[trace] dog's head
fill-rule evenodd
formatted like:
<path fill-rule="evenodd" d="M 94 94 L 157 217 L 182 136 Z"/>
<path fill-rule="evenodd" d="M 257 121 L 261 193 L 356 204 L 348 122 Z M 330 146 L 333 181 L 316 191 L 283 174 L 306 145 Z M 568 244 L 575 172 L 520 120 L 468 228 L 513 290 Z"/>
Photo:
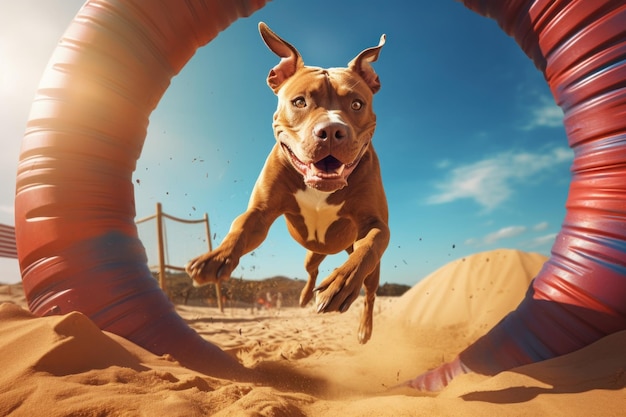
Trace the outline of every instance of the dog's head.
<path fill-rule="evenodd" d="M 346 68 L 322 68 L 305 66 L 300 54 L 293 46 L 276 35 L 263 23 L 259 23 L 259 30 L 264 42 L 282 60 L 269 73 L 267 82 L 278 98 L 278 106 L 274 116 L 273 128 L 275 136 L 282 149 L 283 155 L 295 169 L 302 175 L 307 186 L 326 192 L 333 192 L 347 186 L 348 179 L 369 147 L 376 125 L 376 118 L 372 106 L 373 95 L 380 89 L 379 79 L 371 65 L 378 57 L 385 40 L 383 35 L 378 46 L 364 50 L 353 59 Z"/>

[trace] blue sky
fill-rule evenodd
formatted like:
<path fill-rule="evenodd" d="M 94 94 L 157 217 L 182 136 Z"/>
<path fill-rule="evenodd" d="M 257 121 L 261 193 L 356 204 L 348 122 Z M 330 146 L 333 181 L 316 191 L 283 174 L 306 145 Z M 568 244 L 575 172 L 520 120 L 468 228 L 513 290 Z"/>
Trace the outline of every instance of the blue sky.
<path fill-rule="evenodd" d="M 282 0 L 272 2 L 248 19 L 240 19 L 194 56 L 173 82 L 151 117 L 148 136 L 134 176 L 138 218 L 153 214 L 156 202 L 161 202 L 166 212 L 181 218 L 198 218 L 207 211 L 217 244 L 225 235 L 234 217 L 244 210 L 253 185 L 274 140 L 270 124 L 277 101 L 264 79 L 278 59 L 263 44 L 257 32 L 258 21 L 264 21 L 278 34 L 296 46 L 309 66 L 343 66 L 363 49 L 375 45 L 383 32 L 388 40 L 375 67 L 383 84 L 373 103 L 379 119 L 373 143 L 379 155 L 390 209 L 391 242 L 382 262 L 381 281 L 412 285 L 445 263 L 472 253 L 503 247 L 548 254 L 563 219 L 573 153 L 568 149 L 560 110 L 554 103 L 542 75 L 514 42 L 490 20 L 476 15 L 454 0 L 408 2 L 397 0 L 384 2 L 340 1 L 295 2 Z M 12 104 L 0 111 L 3 151 L 0 155 L 0 223 L 13 224 L 13 193 L 19 145 L 36 86 L 54 46 L 83 2 L 67 0 L 28 0 L 0 5 L 0 102 Z M 234 276 L 261 278 L 279 274 L 304 279 L 304 250 L 291 240 L 280 218 L 261 247 L 243 259 Z M 167 222 L 170 263 L 179 264 L 205 250 L 202 226 L 183 227 Z M 155 260 L 152 224 L 140 227 L 151 261 Z M 0 260 L 1 282 L 16 276 L 14 261 Z M 338 254 L 320 267 L 323 276 L 346 258 Z"/>

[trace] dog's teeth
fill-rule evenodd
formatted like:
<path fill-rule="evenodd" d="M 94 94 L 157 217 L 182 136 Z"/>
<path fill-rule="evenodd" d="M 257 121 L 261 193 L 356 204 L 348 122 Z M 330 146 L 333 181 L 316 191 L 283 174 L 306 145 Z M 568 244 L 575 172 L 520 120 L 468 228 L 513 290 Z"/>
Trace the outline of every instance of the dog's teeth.
<path fill-rule="evenodd" d="M 338 168 L 337 173 L 338 175 L 342 175 L 346 167 L 346 166 L 347 165 L 343 164 Z"/>

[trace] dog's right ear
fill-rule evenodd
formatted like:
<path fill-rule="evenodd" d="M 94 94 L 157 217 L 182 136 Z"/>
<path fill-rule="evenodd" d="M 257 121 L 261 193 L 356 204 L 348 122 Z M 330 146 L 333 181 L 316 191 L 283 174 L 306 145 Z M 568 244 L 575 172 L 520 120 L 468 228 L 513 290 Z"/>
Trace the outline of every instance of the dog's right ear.
<path fill-rule="evenodd" d="M 268 48 L 281 58 L 280 63 L 270 70 L 267 79 L 267 83 L 272 90 L 276 93 L 280 88 L 280 86 L 300 68 L 304 66 L 301 56 L 296 48 L 278 36 L 264 23 L 260 22 L 258 27 L 260 34 Z"/>

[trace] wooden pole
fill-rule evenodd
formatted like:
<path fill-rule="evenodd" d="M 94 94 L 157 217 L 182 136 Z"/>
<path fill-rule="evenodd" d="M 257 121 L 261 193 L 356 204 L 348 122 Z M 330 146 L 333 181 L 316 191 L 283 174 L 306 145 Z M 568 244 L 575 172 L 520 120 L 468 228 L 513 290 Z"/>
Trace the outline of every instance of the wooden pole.
<path fill-rule="evenodd" d="M 204 220 L 206 232 L 207 240 L 208 247 L 209 251 L 212 251 L 212 244 L 210 226 L 208 217 L 208 213 L 204 213 Z"/>
<path fill-rule="evenodd" d="M 219 281 L 215 283 L 216 296 L 218 307 L 220 312 L 224 313 L 224 306 L 222 300 L 222 296 L 221 285 Z M 206 233 L 208 247 L 209 251 L 212 251 L 212 244 L 210 226 L 207 212 L 205 213 L 204 218 Z"/>
<path fill-rule="evenodd" d="M 157 202 L 156 207 L 157 240 L 158 244 L 158 251 L 159 273 L 159 285 L 165 294 L 169 297 L 167 285 L 166 281 L 165 260 L 165 254 L 163 232 L 163 219 L 162 206 L 160 202 Z"/>

